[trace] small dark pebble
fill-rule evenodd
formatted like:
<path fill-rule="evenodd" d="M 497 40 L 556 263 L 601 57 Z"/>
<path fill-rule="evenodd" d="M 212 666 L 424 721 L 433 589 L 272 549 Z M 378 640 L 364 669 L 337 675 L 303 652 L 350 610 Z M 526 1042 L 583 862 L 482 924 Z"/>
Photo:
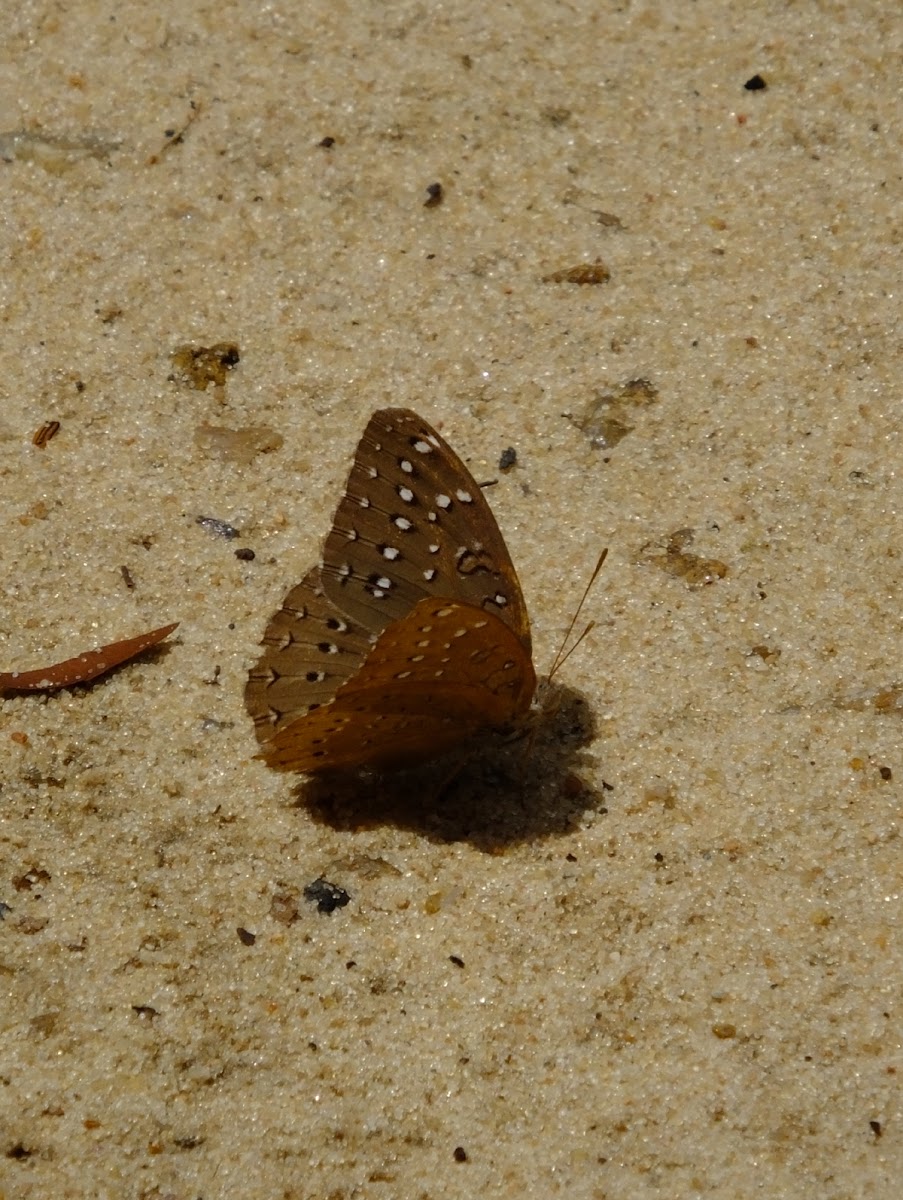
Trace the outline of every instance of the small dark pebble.
<path fill-rule="evenodd" d="M 444 196 L 443 188 L 441 183 L 436 182 L 429 185 L 426 189 L 428 198 L 424 203 L 424 207 L 437 207 L 442 203 Z"/>
<path fill-rule="evenodd" d="M 239 535 L 239 530 L 225 521 L 217 518 L 205 516 L 197 516 L 196 523 L 201 526 L 208 532 L 216 536 L 222 537 L 228 540 L 236 539 Z"/>
<path fill-rule="evenodd" d="M 346 906 L 350 901 L 350 896 L 344 889 L 320 877 L 305 887 L 303 893 L 305 898 L 316 903 L 319 912 L 329 914 L 339 908 Z"/>

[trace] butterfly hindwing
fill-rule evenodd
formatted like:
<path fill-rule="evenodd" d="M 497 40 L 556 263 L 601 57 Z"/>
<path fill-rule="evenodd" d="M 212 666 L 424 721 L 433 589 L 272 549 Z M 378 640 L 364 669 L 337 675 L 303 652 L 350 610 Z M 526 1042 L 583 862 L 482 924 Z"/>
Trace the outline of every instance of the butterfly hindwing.
<path fill-rule="evenodd" d="M 267 764 L 278 769 L 314 772 L 367 766 L 382 769 L 412 764 L 445 753 L 484 733 L 506 733 L 518 725 L 528 710 L 536 684 L 531 661 L 524 656 L 517 638 L 498 618 L 470 606 L 439 600 L 422 600 L 408 616 L 390 626 L 377 641 L 361 669 L 341 687 L 332 702 L 291 723 L 280 725 L 263 749 Z"/>

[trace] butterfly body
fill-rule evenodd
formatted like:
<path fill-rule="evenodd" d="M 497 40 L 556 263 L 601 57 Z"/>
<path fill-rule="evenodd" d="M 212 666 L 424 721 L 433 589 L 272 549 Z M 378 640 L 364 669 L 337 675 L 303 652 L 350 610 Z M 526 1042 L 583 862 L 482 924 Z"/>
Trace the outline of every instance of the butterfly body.
<path fill-rule="evenodd" d="M 536 686 L 527 613 L 517 576 L 493 514 L 466 466 L 432 427 L 409 409 L 384 409 L 373 414 L 364 432 L 319 565 L 291 590 L 266 630 L 263 655 L 250 673 L 245 695 L 265 762 L 277 769 L 315 773 L 328 770 L 395 769 L 436 757 L 490 732 L 507 733 L 524 723 Z"/>

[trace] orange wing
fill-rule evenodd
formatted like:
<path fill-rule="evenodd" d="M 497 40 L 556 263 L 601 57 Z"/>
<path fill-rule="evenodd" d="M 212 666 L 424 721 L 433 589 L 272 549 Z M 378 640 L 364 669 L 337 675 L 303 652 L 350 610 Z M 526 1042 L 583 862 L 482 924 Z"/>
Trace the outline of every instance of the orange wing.
<path fill-rule="evenodd" d="M 310 772 L 364 768 L 395 769 L 436 757 L 481 734 L 515 729 L 528 711 L 536 683 L 532 661 L 518 636 L 498 617 L 470 605 L 430 598 L 419 602 L 407 617 L 393 623 L 379 638 L 359 671 L 336 691 L 335 699 L 277 730 L 263 744 L 261 757 L 274 769 Z"/>

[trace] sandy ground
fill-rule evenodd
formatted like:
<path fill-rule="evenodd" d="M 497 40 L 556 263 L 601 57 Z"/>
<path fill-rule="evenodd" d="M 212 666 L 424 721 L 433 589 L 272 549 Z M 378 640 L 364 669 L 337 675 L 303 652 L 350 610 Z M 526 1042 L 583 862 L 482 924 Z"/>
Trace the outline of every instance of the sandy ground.
<path fill-rule="evenodd" d="M 903 28 L 897 3 L 463 5 L 75 3 L 18 5 L 5 16 L 0 79 L 2 377 L 0 381 L 0 669 L 37 667 L 174 620 L 170 642 L 92 686 L 0 702 L 0 1195 L 18 1197 L 551 1197 L 895 1197 L 901 1175 L 901 615 L 900 73 Z M 518 568 L 533 622 L 537 671 L 547 668 L 600 548 L 611 554 L 586 611 L 597 627 L 560 674 L 566 698 L 530 749 L 480 760 L 434 800 L 414 803 L 371 780 L 322 795 L 262 766 L 241 692 L 267 619 L 316 557 L 367 415 L 384 404 L 412 406 L 442 429 L 487 491 Z M 205 388 L 180 348 L 235 343 L 240 361 Z M 325 914 L 303 892 L 320 877 L 346 892 L 350 903 Z M 49 420 L 61 428 L 42 449 L 31 438 Z M 595 283 L 551 278 L 582 265 Z"/>

